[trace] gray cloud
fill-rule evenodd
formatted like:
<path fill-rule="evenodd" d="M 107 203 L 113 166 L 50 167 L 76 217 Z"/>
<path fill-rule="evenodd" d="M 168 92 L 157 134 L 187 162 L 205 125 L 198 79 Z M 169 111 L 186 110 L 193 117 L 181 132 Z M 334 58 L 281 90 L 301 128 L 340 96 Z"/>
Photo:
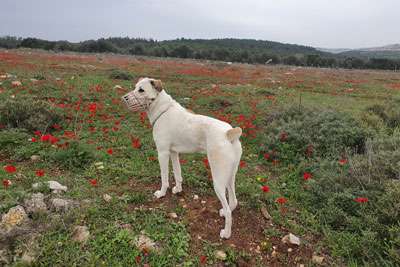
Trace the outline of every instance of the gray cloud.
<path fill-rule="evenodd" d="M 227 37 L 260 39 L 324 47 L 363 47 L 376 46 L 400 42 L 400 17 L 397 12 L 400 8 L 400 1 L 396 0 L 302 0 L 248 0 L 244 1 L 224 0 L 206 0 L 200 1 L 178 0 L 119 0 L 115 1 L 97 0 L 71 0 L 67 1 L 55 0 L 2 0 L 0 12 L 0 35 L 30 36 L 53 40 L 65 40 L 76 41 L 114 36 L 142 37 L 160 39 L 171 39 L 180 37 L 195 38 L 220 38 Z"/>

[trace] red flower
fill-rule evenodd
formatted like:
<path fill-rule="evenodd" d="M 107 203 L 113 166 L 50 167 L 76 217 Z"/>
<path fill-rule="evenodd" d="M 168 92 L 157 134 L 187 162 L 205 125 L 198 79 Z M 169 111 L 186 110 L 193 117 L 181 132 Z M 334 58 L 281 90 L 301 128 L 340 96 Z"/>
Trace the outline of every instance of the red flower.
<path fill-rule="evenodd" d="M 199 258 L 199 261 L 201 265 L 205 265 L 207 262 L 207 256 L 203 255 L 202 254 Z"/>
<path fill-rule="evenodd" d="M 46 142 L 49 141 L 51 135 L 47 134 L 46 135 L 42 135 L 40 138 L 40 139 L 42 142 Z"/>
<path fill-rule="evenodd" d="M 261 187 L 262 191 L 266 193 L 268 193 L 270 190 L 269 186 L 265 185 Z"/>
<path fill-rule="evenodd" d="M 51 144 L 54 144 L 58 142 L 59 140 L 57 137 L 50 135 L 49 140 Z"/>
<path fill-rule="evenodd" d="M 246 162 L 242 160 L 241 159 L 239 166 L 241 168 L 245 168 L 246 166 Z"/>
<path fill-rule="evenodd" d="M 6 188 L 7 188 L 12 184 L 10 180 L 6 179 L 5 178 L 2 182 L 3 186 Z"/>
<path fill-rule="evenodd" d="M 183 159 L 179 159 L 179 162 L 182 164 L 186 164 L 187 162 L 187 160 Z"/>
<path fill-rule="evenodd" d="M 8 173 L 12 173 L 16 172 L 16 167 L 11 165 L 8 165 L 4 167 L 5 171 Z"/>
<path fill-rule="evenodd" d="M 368 202 L 368 198 L 362 197 L 358 197 L 354 200 L 359 203 L 364 203 Z"/>
<path fill-rule="evenodd" d="M 157 158 L 153 156 L 151 156 L 147 158 L 151 161 L 155 161 Z"/>
<path fill-rule="evenodd" d="M 264 155 L 264 159 L 269 160 L 270 158 L 270 154 L 268 153 L 264 153 L 263 157 Z"/>
<path fill-rule="evenodd" d="M 280 135 L 280 141 L 283 142 L 287 140 L 288 136 L 289 135 L 285 132 L 282 132 Z"/>
<path fill-rule="evenodd" d="M 92 113 L 96 112 L 97 108 L 97 107 L 96 103 L 93 103 L 89 104 L 89 111 Z"/>
<path fill-rule="evenodd" d="M 205 167 L 208 168 L 209 168 L 209 162 L 207 158 L 205 158 L 202 160 Z"/>
<path fill-rule="evenodd" d="M 110 155 L 114 154 L 113 153 L 113 148 L 112 150 L 111 148 L 107 150 L 107 153 Z"/>
<path fill-rule="evenodd" d="M 308 172 L 304 172 L 303 174 L 303 178 L 304 180 L 308 180 L 312 178 L 312 174 Z"/>
<path fill-rule="evenodd" d="M 89 181 L 92 186 L 97 186 L 97 179 L 90 179 Z"/>
<path fill-rule="evenodd" d="M 41 136 L 41 131 L 38 131 L 38 130 L 33 133 L 37 136 Z"/>
<path fill-rule="evenodd" d="M 34 137 L 33 137 L 29 140 L 32 142 L 36 142 L 38 140 Z"/>
<path fill-rule="evenodd" d="M 133 148 L 138 149 L 142 146 L 141 145 L 139 138 L 135 138 L 133 137 L 131 138 L 132 146 Z"/>
<path fill-rule="evenodd" d="M 343 158 L 339 160 L 339 164 L 342 166 L 346 164 L 347 164 L 348 160 L 344 158 Z"/>
<path fill-rule="evenodd" d="M 141 260 L 141 255 L 140 257 L 139 255 L 135 257 L 135 262 L 138 264 L 140 264 Z"/>
<path fill-rule="evenodd" d="M 276 199 L 276 202 L 279 204 L 285 204 L 287 201 L 287 199 L 283 197 L 280 197 Z"/>
<path fill-rule="evenodd" d="M 44 176 L 45 172 L 45 171 L 41 169 L 39 170 L 38 170 L 34 173 L 36 173 L 36 176 L 40 177 Z"/>

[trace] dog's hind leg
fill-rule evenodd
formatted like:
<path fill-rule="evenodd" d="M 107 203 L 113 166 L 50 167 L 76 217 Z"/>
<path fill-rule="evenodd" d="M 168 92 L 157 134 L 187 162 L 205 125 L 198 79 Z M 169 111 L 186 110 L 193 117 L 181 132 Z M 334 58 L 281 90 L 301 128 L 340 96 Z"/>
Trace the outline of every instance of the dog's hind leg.
<path fill-rule="evenodd" d="M 172 189 L 172 193 L 176 194 L 182 191 L 182 183 L 181 168 L 179 160 L 179 154 L 176 152 L 172 152 L 171 150 L 171 158 L 172 164 L 175 180 L 175 185 Z"/>
<path fill-rule="evenodd" d="M 160 198 L 166 195 L 166 192 L 169 186 L 169 179 L 168 175 L 169 169 L 169 159 L 170 155 L 169 152 L 160 152 L 159 150 L 158 154 L 158 158 L 160 166 L 161 174 L 161 180 L 162 184 L 161 189 L 155 192 L 154 195 L 158 198 Z"/>
<path fill-rule="evenodd" d="M 208 157 L 210 164 L 213 180 L 214 189 L 218 198 L 222 205 L 222 212 L 225 218 L 225 227 L 220 232 L 220 238 L 230 238 L 231 234 L 232 219 L 231 210 L 228 203 L 226 196 L 226 192 L 227 186 L 231 177 L 231 172 L 225 168 L 229 165 L 228 161 L 221 152 L 221 150 L 215 149 L 213 151 L 209 151 Z"/>
<path fill-rule="evenodd" d="M 236 171 L 232 176 L 231 180 L 229 182 L 227 187 L 228 191 L 229 201 L 229 205 L 232 212 L 235 208 L 236 208 L 238 203 L 235 192 L 235 181 Z"/>
<path fill-rule="evenodd" d="M 220 237 L 222 238 L 226 238 L 226 239 L 230 238 L 231 234 L 232 219 L 230 207 L 229 207 L 225 192 L 226 192 L 226 187 L 223 185 L 219 183 L 214 182 L 214 189 L 218 198 L 220 201 L 222 205 L 225 219 L 225 227 L 220 232 Z"/>

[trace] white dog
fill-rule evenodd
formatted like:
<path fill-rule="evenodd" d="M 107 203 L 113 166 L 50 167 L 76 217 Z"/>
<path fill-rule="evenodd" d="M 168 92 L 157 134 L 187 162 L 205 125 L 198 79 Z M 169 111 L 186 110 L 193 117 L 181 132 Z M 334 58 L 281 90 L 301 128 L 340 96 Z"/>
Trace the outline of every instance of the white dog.
<path fill-rule="evenodd" d="M 148 78 L 140 78 L 136 85 L 134 90 L 123 96 L 122 100 L 130 110 L 137 111 L 142 110 L 146 112 L 153 127 L 153 137 L 156 144 L 161 172 L 162 188 L 153 194 L 158 198 L 164 197 L 169 186 L 169 158 L 171 158 L 175 181 L 175 185 L 171 191 L 175 194 L 182 191 L 182 180 L 179 153 L 205 152 L 207 155 L 213 179 L 214 189 L 222 205 L 220 216 L 225 216 L 225 228 L 220 231 L 220 238 L 229 238 L 231 234 L 232 217 L 231 212 L 237 207 L 237 200 L 235 194 L 235 178 L 242 152 L 242 148 L 239 139 L 242 133 L 241 127 L 233 128 L 228 123 L 206 116 L 194 114 L 185 109 L 163 90 L 162 81 Z M 229 196 L 229 205 L 226 196 L 226 189 Z"/>

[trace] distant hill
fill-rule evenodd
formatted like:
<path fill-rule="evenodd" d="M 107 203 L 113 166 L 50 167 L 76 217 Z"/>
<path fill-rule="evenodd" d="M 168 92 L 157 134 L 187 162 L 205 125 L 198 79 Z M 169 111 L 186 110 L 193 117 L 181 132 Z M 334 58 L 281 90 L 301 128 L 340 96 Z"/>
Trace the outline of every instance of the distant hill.
<path fill-rule="evenodd" d="M 338 50 L 337 54 L 340 56 L 349 57 L 354 57 L 366 59 L 373 58 L 397 59 L 400 59 L 400 44 L 393 44 L 391 45 L 390 45 L 379 47 L 364 48 L 356 49 L 342 49 L 343 51 Z M 326 51 L 334 53 L 333 50 L 329 49 L 321 49 L 321 51 Z"/>
<path fill-rule="evenodd" d="M 160 41 L 151 39 L 122 37 L 103 38 L 73 43 L 66 41 L 49 41 L 36 38 L 20 38 L 7 36 L 0 38 L 0 47 L 11 49 L 20 47 L 58 51 L 69 51 L 91 53 L 113 53 L 148 56 L 203 59 L 230 62 L 235 62 L 257 64 L 281 64 L 301 66 L 354 68 L 361 69 L 379 69 L 400 70 L 400 45 L 394 45 L 378 48 L 369 48 L 360 50 L 334 49 L 318 49 L 314 47 L 263 40 L 226 38 L 222 39 L 188 39 L 184 38 Z"/>

